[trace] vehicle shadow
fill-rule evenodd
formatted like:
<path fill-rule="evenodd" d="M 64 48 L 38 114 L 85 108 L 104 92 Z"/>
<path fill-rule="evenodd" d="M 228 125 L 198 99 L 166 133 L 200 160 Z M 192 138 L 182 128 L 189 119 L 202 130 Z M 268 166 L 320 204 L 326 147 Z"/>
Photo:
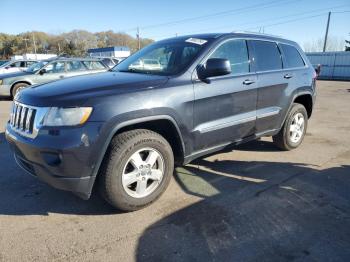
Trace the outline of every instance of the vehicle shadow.
<path fill-rule="evenodd" d="M 8 97 L 0 97 L 0 101 L 12 101 L 12 98 Z"/>
<path fill-rule="evenodd" d="M 332 260 L 347 261 L 350 256 L 350 165 L 334 167 L 323 170 L 298 163 L 286 163 L 255 161 L 250 162 L 227 160 L 211 162 L 201 158 L 187 167 L 177 169 L 175 179 L 184 191 L 201 199 L 197 203 L 190 205 L 171 214 L 147 228 L 139 240 L 136 257 L 138 261 L 328 261 Z"/>
<path fill-rule="evenodd" d="M 250 151 L 269 152 L 276 152 L 280 151 L 272 142 L 268 141 L 259 140 L 255 140 L 247 143 L 242 144 L 235 147 L 234 149 L 241 151 Z"/>
<path fill-rule="evenodd" d="M 350 255 L 350 165 L 333 167 L 322 170 L 316 166 L 285 162 L 219 160 L 213 162 L 203 157 L 186 166 L 177 168 L 174 173 L 175 181 L 186 194 L 197 197 L 197 202 L 175 211 L 145 229 L 138 241 L 136 256 L 137 261 L 283 261 L 300 260 L 327 261 L 332 260 L 347 261 Z M 67 192 L 56 190 L 29 176 L 16 166 L 4 137 L 4 133 L 0 133 L 0 215 L 46 215 L 53 213 L 88 215 L 101 215 L 118 213 L 95 193 L 90 201 L 82 200 Z M 260 151 L 260 146 L 257 142 L 256 151 Z M 252 145 L 248 150 L 255 151 Z"/>

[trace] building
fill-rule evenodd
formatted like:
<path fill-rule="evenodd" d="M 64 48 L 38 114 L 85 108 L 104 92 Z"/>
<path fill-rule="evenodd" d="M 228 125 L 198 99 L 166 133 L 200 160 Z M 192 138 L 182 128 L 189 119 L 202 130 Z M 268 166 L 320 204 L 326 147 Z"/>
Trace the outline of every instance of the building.
<path fill-rule="evenodd" d="M 338 51 L 334 52 L 313 52 L 305 53 L 313 66 L 321 65 L 321 73 L 318 79 L 333 80 L 350 80 L 350 51 Z"/>
<path fill-rule="evenodd" d="M 94 57 L 107 57 L 124 58 L 129 57 L 131 53 L 129 48 L 125 46 L 113 46 L 115 47 L 110 47 L 98 48 L 88 49 L 88 52 L 89 56 Z"/>
<path fill-rule="evenodd" d="M 58 56 L 55 54 L 34 54 L 26 53 L 28 54 L 20 55 L 15 55 L 11 57 L 11 60 L 28 59 L 29 60 L 42 60 L 52 58 Z"/>

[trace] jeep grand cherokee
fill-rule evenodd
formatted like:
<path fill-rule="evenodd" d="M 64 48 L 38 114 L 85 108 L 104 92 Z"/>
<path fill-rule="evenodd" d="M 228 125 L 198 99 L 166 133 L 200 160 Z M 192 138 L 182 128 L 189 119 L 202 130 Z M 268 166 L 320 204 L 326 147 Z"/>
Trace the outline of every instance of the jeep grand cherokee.
<path fill-rule="evenodd" d="M 235 144 L 249 141 L 264 136 L 272 136 L 275 144 L 283 150 L 290 150 L 298 147 L 303 140 L 312 111 L 315 97 L 315 72 L 305 55 L 296 43 L 285 39 L 263 35 L 242 33 L 208 34 L 178 37 L 153 43 L 123 61 L 109 72 L 76 77 L 27 88 L 17 94 L 14 100 L 11 116 L 6 128 L 6 137 L 13 150 L 17 163 L 31 174 L 57 188 L 71 191 L 85 199 L 89 199 L 93 186 L 97 183 L 105 199 L 114 206 L 123 210 L 136 210 L 153 202 L 165 191 L 173 174 L 174 164 L 183 165 L 197 158 Z M 144 61 L 157 61 L 155 66 Z"/>

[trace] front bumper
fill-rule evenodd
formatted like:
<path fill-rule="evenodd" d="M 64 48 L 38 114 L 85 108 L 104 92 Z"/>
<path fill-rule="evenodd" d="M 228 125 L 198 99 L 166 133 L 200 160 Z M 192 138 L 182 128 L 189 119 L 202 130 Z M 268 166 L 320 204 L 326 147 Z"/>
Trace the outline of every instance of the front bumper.
<path fill-rule="evenodd" d="M 16 161 L 20 167 L 32 175 L 37 177 L 48 184 L 56 188 L 72 192 L 84 199 L 89 199 L 96 176 L 95 169 L 99 153 L 95 149 L 100 148 L 96 143 L 98 136 L 98 131 L 100 127 L 100 123 L 96 122 L 91 123 L 87 123 L 82 127 L 40 130 L 38 136 L 34 139 L 25 137 L 17 133 L 7 123 L 6 130 L 6 138 L 14 154 Z"/>
<path fill-rule="evenodd" d="M 0 97 L 10 97 L 11 95 L 11 86 L 9 85 L 0 85 Z"/>

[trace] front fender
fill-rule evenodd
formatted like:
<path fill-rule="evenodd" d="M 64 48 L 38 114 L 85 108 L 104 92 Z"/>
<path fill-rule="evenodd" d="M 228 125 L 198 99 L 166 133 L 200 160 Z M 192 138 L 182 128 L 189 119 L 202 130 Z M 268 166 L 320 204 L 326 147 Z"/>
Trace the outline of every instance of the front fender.
<path fill-rule="evenodd" d="M 166 115 L 151 115 L 153 116 L 148 116 L 131 119 L 127 120 L 123 120 L 123 117 L 118 117 L 102 125 L 100 129 L 100 133 L 98 141 L 92 150 L 91 157 L 99 156 L 95 160 L 95 166 L 93 171 L 92 176 L 96 177 L 108 148 L 111 141 L 117 132 L 123 128 L 131 125 L 149 122 L 156 120 L 167 120 L 171 122 L 175 127 L 181 142 L 181 146 L 184 153 L 185 151 L 185 144 L 182 133 L 180 127 L 178 123 L 172 116 Z"/>

